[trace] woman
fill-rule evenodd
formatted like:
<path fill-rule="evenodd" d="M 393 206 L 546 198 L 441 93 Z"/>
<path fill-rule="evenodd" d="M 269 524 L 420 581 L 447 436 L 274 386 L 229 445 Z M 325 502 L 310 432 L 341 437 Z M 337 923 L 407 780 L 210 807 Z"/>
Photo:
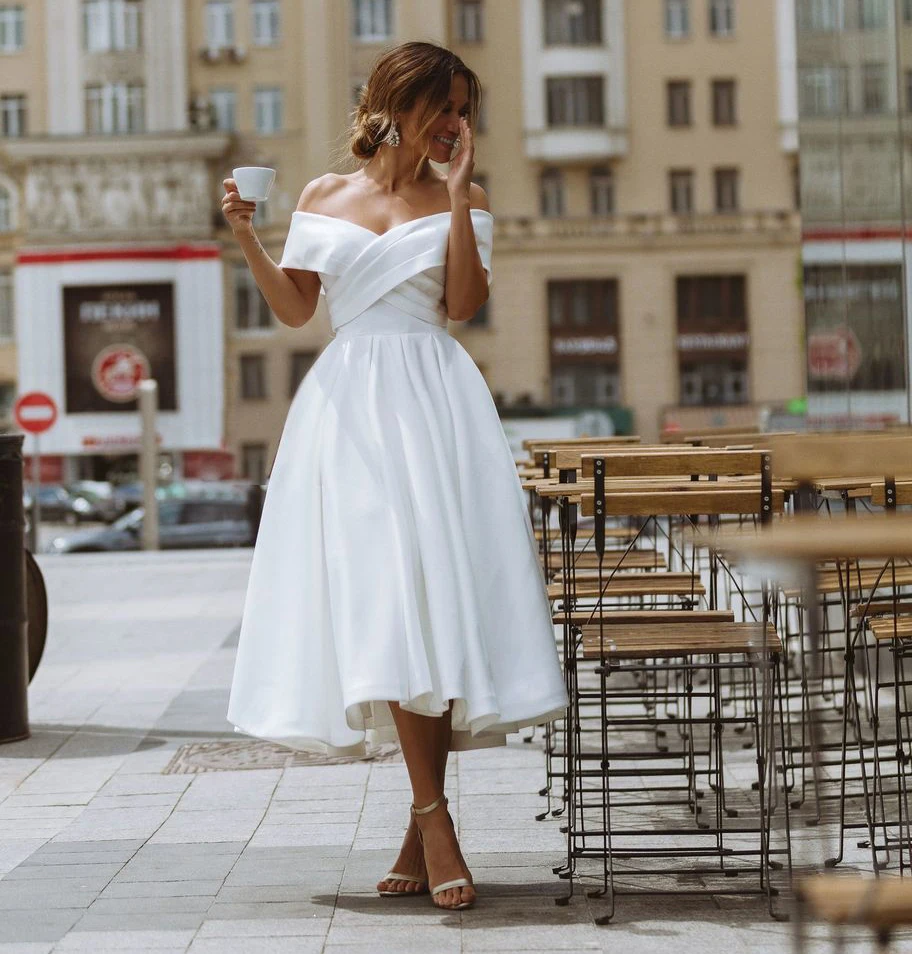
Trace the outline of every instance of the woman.
<path fill-rule="evenodd" d="M 251 567 L 227 719 L 240 731 L 296 748 L 338 755 L 365 755 L 365 738 L 400 742 L 414 797 L 401 855 L 377 888 L 384 897 L 428 893 L 444 909 L 469 907 L 476 896 L 443 795 L 447 752 L 506 743 L 506 733 L 563 716 L 567 701 L 537 549 L 512 455 L 484 378 L 463 347 L 447 333 L 447 320 L 468 321 L 489 296 L 493 220 L 484 191 L 471 181 L 479 87 L 477 77 L 453 52 L 413 41 L 380 56 L 364 89 L 351 129 L 350 150 L 364 165 L 351 175 L 326 174 L 304 187 L 278 267 L 265 252 L 250 225 L 256 203 L 241 201 L 233 180 L 226 180 L 223 210 L 267 301 L 281 322 L 297 328 L 313 317 L 320 293 L 325 293 L 334 336 L 302 381 L 290 406 L 270 478 Z M 428 160 L 449 164 L 448 175 L 437 173 Z"/>

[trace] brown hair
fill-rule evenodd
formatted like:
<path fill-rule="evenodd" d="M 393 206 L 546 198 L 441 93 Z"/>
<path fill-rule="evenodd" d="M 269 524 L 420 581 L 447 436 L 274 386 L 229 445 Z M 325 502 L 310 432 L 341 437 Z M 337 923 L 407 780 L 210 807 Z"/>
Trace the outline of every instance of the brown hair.
<path fill-rule="evenodd" d="M 374 64 L 368 82 L 362 87 L 349 131 L 346 151 L 358 159 L 367 161 L 375 155 L 392 126 L 395 116 L 418 106 L 417 122 L 418 138 L 422 138 L 448 101 L 452 77 L 457 74 L 465 76 L 468 86 L 469 123 L 475 127 L 481 100 L 481 86 L 477 75 L 455 54 L 447 49 L 428 42 L 410 41 L 399 45 L 383 53 Z M 429 149 L 426 147 L 416 168 L 416 175 L 427 159 Z"/>

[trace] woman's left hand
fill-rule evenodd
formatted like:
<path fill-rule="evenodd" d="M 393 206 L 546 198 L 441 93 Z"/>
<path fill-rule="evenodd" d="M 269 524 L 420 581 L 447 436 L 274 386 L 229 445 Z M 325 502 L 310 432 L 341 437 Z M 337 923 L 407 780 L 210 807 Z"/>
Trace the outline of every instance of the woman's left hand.
<path fill-rule="evenodd" d="M 460 146 L 450 162 L 447 181 L 447 187 L 451 200 L 459 198 L 469 199 L 469 189 L 474 169 L 474 142 L 473 133 L 466 117 L 460 117 Z"/>

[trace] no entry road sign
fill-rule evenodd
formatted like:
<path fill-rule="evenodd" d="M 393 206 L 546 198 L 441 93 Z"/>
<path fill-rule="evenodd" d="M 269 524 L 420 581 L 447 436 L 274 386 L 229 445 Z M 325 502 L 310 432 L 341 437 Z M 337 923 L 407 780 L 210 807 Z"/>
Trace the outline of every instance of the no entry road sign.
<path fill-rule="evenodd" d="M 33 391 L 20 396 L 14 406 L 14 418 L 19 427 L 29 433 L 37 435 L 50 429 L 56 421 L 58 413 L 54 400 L 45 392 Z"/>

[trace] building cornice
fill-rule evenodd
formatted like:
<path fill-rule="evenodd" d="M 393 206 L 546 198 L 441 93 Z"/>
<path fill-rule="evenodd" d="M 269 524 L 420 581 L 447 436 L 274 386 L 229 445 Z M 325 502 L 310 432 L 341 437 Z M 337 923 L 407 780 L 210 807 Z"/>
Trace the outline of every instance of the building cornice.
<path fill-rule="evenodd" d="M 137 134 L 113 136 L 55 136 L 27 137 L 3 140 L 0 144 L 0 153 L 13 163 L 20 163 L 38 159 L 72 159 L 116 155 L 121 158 L 130 157 L 168 156 L 178 158 L 192 158 L 213 159 L 225 155 L 231 141 L 231 134 L 222 132 L 194 133 L 184 134 Z"/>

